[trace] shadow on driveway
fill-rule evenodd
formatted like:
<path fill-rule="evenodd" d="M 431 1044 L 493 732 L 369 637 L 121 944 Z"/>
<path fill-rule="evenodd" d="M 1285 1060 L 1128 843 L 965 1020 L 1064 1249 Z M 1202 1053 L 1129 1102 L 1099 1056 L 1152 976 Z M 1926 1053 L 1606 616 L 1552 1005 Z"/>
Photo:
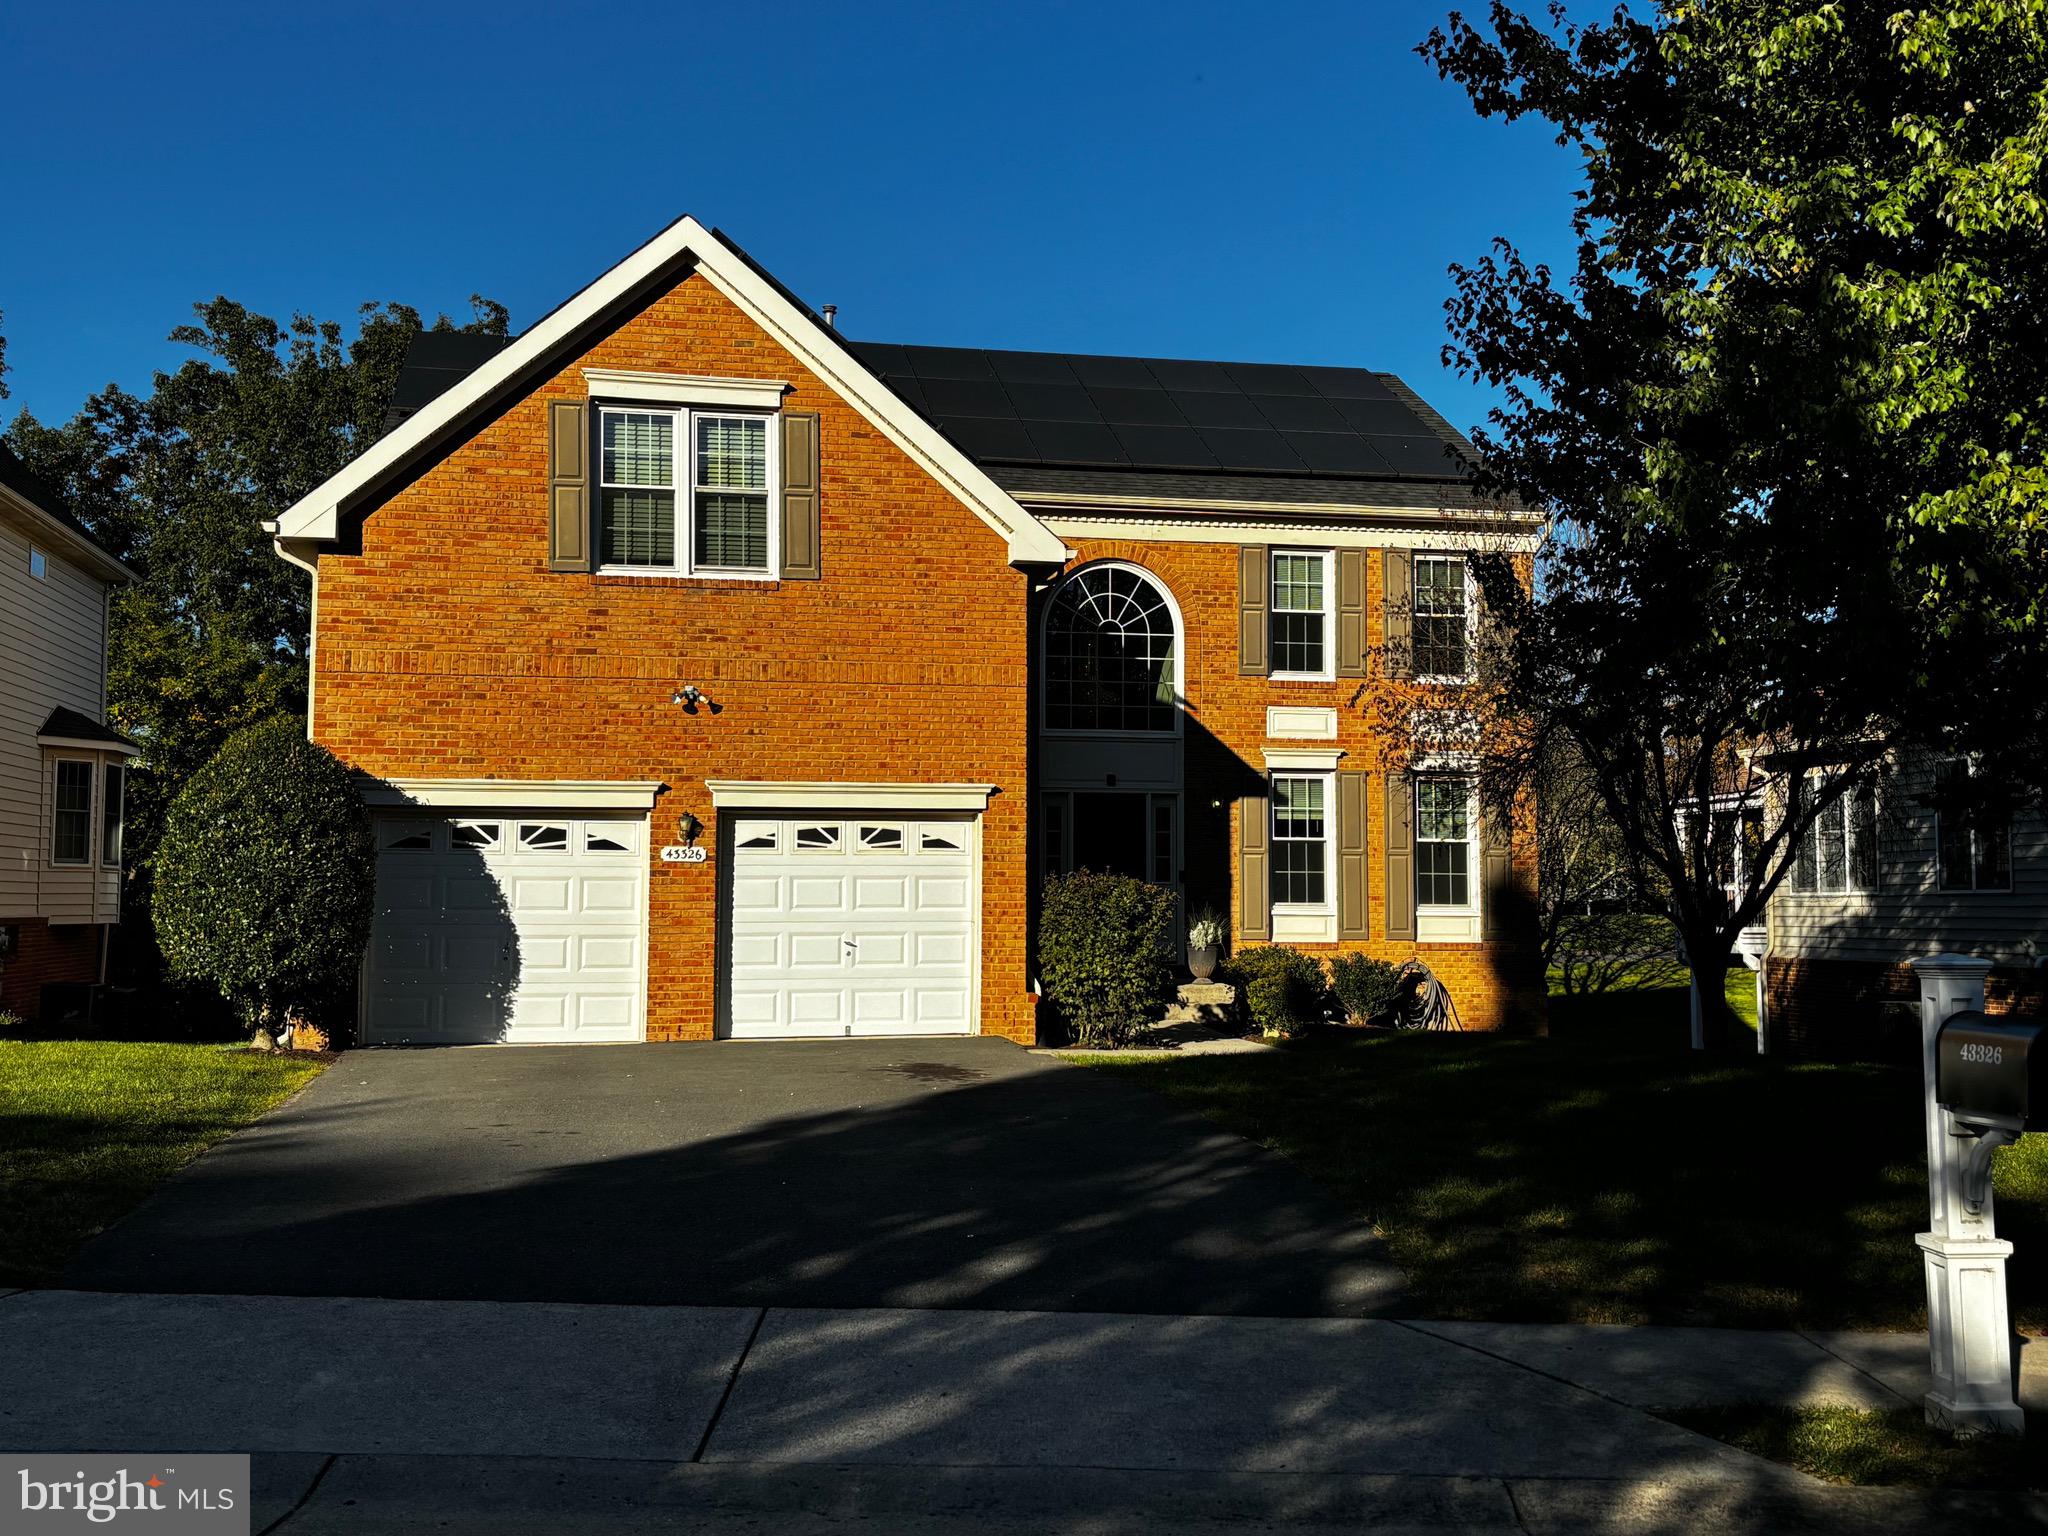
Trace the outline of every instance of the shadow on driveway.
<path fill-rule="evenodd" d="M 1400 1283 L 1372 1234 L 1283 1161 L 1134 1085 L 985 1039 L 357 1052 L 347 1056 L 290 1105 L 215 1149 L 81 1252 L 62 1283 L 84 1289 L 658 1304 L 974 1308 L 1192 1314 L 1357 1315 L 1392 1309 Z"/>

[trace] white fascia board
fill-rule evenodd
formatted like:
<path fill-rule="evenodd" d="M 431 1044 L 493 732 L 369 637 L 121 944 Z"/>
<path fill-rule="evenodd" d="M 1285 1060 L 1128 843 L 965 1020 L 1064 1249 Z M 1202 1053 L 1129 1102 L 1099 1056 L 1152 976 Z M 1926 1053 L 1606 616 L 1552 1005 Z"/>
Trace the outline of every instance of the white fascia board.
<path fill-rule="evenodd" d="M 293 540 L 333 541 L 338 535 L 341 506 L 580 330 L 588 321 L 684 257 L 693 257 L 699 273 L 1006 540 L 1012 564 L 1061 564 L 1069 556 L 1065 545 L 847 351 L 818 336 L 818 325 L 695 219 L 685 215 L 410 418 L 282 514 L 276 531 L 280 550 Z"/>
<path fill-rule="evenodd" d="M 795 809 L 811 811 L 983 811 L 997 786 L 990 784 L 948 783 L 935 784 L 809 781 L 746 781 L 708 780 L 704 782 L 717 809 Z"/>
<path fill-rule="evenodd" d="M 36 740 L 40 748 L 135 757 L 142 755 L 142 748 L 131 744 L 43 735 L 38 735 Z"/>
<path fill-rule="evenodd" d="M 1537 533 L 1453 520 L 1451 515 L 1412 509 L 1330 509 L 1304 505 L 1251 515 L 1236 507 L 1214 515 L 1150 518 L 1109 515 L 1095 516 L 1050 510 L 1040 513 L 1047 530 L 1064 539 L 1149 543 L 1245 544 L 1290 541 L 1313 547 L 1380 549 L 1389 548 L 1464 552 L 1477 548 L 1508 553 L 1535 553 L 1542 542 Z"/>
<path fill-rule="evenodd" d="M 650 371 L 588 368 L 581 370 L 593 397 L 687 405 L 726 406 L 775 411 L 791 387 L 786 381 L 727 378 Z"/>
<path fill-rule="evenodd" d="M 1331 748 L 1291 748 L 1267 747 L 1263 750 L 1264 763 L 1269 770 L 1334 771 L 1346 753 L 1345 749 Z"/>
<path fill-rule="evenodd" d="M 660 781 L 610 781 L 451 779 L 364 779 L 359 790 L 365 805 L 378 808 L 396 807 L 522 809 L 561 811 L 619 809 L 649 811 L 665 785 Z"/>

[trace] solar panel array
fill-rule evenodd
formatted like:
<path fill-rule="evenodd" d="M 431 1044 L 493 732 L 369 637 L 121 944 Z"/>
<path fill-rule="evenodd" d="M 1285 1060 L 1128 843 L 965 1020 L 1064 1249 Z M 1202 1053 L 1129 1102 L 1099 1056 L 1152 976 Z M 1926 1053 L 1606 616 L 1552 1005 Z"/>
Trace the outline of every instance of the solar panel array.
<path fill-rule="evenodd" d="M 854 352 L 970 457 L 984 463 L 1345 478 L 1446 480 L 1462 478 L 1464 461 L 1454 438 L 1424 419 L 1392 377 L 1360 369 L 1078 355 L 853 342 Z"/>

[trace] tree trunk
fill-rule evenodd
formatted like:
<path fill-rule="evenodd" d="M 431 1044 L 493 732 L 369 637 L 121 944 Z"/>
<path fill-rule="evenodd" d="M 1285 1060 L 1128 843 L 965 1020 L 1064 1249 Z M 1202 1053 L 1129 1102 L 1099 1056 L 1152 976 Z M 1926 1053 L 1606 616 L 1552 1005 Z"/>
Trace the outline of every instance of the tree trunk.
<path fill-rule="evenodd" d="M 1692 979 L 1699 1001 L 1703 1047 L 1709 1052 L 1726 1052 L 1735 1048 L 1737 1023 L 1726 1001 L 1725 978 L 1729 968 L 1729 954 L 1718 952 L 1719 940 L 1717 936 L 1698 944 L 1689 937 L 1687 943 Z"/>

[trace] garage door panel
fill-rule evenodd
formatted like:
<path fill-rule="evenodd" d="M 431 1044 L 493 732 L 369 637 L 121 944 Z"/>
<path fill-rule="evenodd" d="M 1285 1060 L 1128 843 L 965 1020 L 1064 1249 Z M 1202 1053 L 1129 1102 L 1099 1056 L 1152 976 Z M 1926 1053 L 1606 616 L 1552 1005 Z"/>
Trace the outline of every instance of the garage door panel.
<path fill-rule="evenodd" d="M 866 1034 L 966 1033 L 975 1029 L 973 926 L 979 897 L 973 824 L 825 816 L 739 822 L 734 829 L 727 927 L 727 1029 L 740 1037 Z"/>
<path fill-rule="evenodd" d="M 533 1042 L 641 1038 L 644 1007 L 644 871 L 631 851 L 643 847 L 638 823 L 617 818 L 568 819 L 541 815 L 486 822 L 408 818 L 407 827 L 431 829 L 427 838 L 379 832 L 378 918 L 366 967 L 365 1040 L 378 1042 Z M 474 828 L 494 826 L 501 832 L 477 847 Z"/>
<path fill-rule="evenodd" d="M 848 881 L 845 876 L 811 877 L 798 876 L 789 881 L 789 910 L 796 914 L 823 912 L 841 913 L 847 910 Z"/>

